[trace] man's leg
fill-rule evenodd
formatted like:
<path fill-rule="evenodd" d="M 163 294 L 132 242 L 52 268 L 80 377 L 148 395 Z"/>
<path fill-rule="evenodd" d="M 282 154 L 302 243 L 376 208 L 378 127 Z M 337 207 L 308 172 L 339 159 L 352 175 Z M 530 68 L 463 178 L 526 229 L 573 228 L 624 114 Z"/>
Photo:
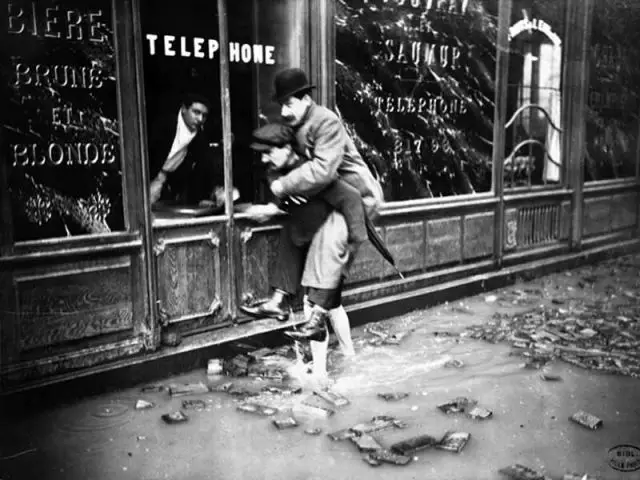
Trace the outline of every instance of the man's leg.
<path fill-rule="evenodd" d="M 313 238 L 307 255 L 301 284 L 306 288 L 309 300 L 314 305 L 308 322 L 298 330 L 287 332 L 290 337 L 297 339 L 324 341 L 326 334 L 325 320 L 330 309 L 338 307 L 341 303 L 342 280 L 344 269 L 349 260 L 348 235 L 346 223 L 343 216 L 337 212 L 332 212 Z"/>
<path fill-rule="evenodd" d="M 343 306 L 341 304 L 340 306 L 329 311 L 329 315 L 332 327 L 339 342 L 343 355 L 349 357 L 355 356 L 355 351 L 351 335 L 351 328 L 348 315 Z"/>
<path fill-rule="evenodd" d="M 273 317 L 280 321 L 288 320 L 290 312 L 290 298 L 294 297 L 298 289 L 306 249 L 297 245 L 292 241 L 290 222 L 286 222 L 280 232 L 278 250 L 272 282 L 272 295 L 267 300 L 254 305 L 240 305 L 240 310 L 254 317 L 261 318 Z"/>
<path fill-rule="evenodd" d="M 254 305 L 240 307 L 241 311 L 258 318 L 273 317 L 285 322 L 289 317 L 290 311 L 289 301 L 297 292 L 302 272 L 306 251 L 314 236 L 324 223 L 331 212 L 329 205 L 325 201 L 312 199 L 306 204 L 290 208 L 289 217 L 280 233 L 278 253 L 272 283 L 273 292 L 270 298 L 264 302 Z"/>

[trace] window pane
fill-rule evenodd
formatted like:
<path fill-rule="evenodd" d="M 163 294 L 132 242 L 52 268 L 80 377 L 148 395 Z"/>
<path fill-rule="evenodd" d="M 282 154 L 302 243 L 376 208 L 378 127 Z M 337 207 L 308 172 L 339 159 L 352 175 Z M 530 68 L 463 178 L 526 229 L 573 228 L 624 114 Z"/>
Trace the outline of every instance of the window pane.
<path fill-rule="evenodd" d="M 587 108 L 586 124 L 587 132 L 586 139 L 585 182 L 634 176 L 636 171 L 638 131 L 638 97 L 640 90 L 640 3 L 627 0 L 598 0 L 595 7 L 590 47 L 590 81 Z"/>
<path fill-rule="evenodd" d="M 252 130 L 260 125 L 280 120 L 280 105 L 273 100 L 274 89 L 273 81 L 277 72 L 285 68 L 294 67 L 307 68 L 308 31 L 306 21 L 308 13 L 307 2 L 300 0 L 272 0 L 268 2 L 252 0 L 236 0 L 228 4 L 228 16 L 230 41 L 260 46 L 268 55 L 263 62 L 230 62 L 231 121 L 234 137 L 233 155 L 234 159 L 234 183 L 238 188 L 243 202 L 265 201 L 271 194 L 264 180 L 265 176 L 259 155 L 249 148 Z"/>
<path fill-rule="evenodd" d="M 161 203 L 196 204 L 203 200 L 213 200 L 215 190 L 224 184 L 219 68 L 219 44 L 217 3 L 188 0 L 164 4 L 159 10 L 155 0 L 143 0 L 141 9 L 144 46 L 144 77 L 147 112 L 150 166 L 152 181 L 168 159 L 176 133 L 182 93 L 191 92 L 205 96 L 210 103 L 207 121 L 196 137 L 204 147 L 196 150 L 194 142 L 187 145 L 188 154 L 176 168 L 169 164 L 169 177 L 183 176 L 170 191 L 163 186 Z M 227 3 L 227 17 L 229 37 L 229 55 L 233 174 L 233 182 L 240 194 L 239 202 L 252 202 L 260 197 L 261 173 L 253 151 L 249 148 L 251 132 L 261 122 L 273 121 L 279 117 L 279 106 L 272 101 L 273 78 L 278 70 L 291 66 L 304 66 L 307 38 L 305 25 L 306 3 L 298 0 L 273 0 L 267 3 L 254 0 L 237 0 Z M 224 208 L 220 205 L 213 213 L 222 213 Z"/>
<path fill-rule="evenodd" d="M 484 192 L 491 190 L 497 18 L 497 0 L 346 0 L 337 3 L 336 23 L 337 31 L 337 106 L 364 157 L 381 176 L 387 201 L 393 201 Z"/>
<path fill-rule="evenodd" d="M 563 37 L 566 2 L 562 0 L 513 0 L 511 25 L 509 30 L 510 46 L 507 119 L 514 119 L 507 130 L 504 174 L 505 178 L 505 188 L 537 185 L 556 184 L 562 182 L 562 165 L 563 157 L 561 149 L 562 89 Z"/>
<path fill-rule="evenodd" d="M 148 155 L 153 199 L 156 207 L 162 204 L 196 205 L 203 200 L 215 200 L 214 189 L 223 185 L 223 157 L 220 98 L 218 14 L 216 2 L 198 2 L 191 0 L 164 3 L 160 9 L 154 0 L 142 0 L 141 15 L 143 38 L 143 65 L 147 123 Z M 207 117 L 191 119 L 191 109 L 195 107 L 197 113 L 204 108 Z M 217 214 L 224 210 L 220 205 Z M 182 102 L 188 104 L 182 109 Z"/>
<path fill-rule="evenodd" d="M 124 229 L 115 62 L 111 4 L 109 0 L 45 0 L 37 2 L 12 0 L 8 5 L 8 34 L 6 38 L 8 61 L 3 60 L 2 69 L 8 82 L 6 122 L 3 126 L 6 145 L 15 240 L 19 241 L 85 234 L 97 234 Z"/>

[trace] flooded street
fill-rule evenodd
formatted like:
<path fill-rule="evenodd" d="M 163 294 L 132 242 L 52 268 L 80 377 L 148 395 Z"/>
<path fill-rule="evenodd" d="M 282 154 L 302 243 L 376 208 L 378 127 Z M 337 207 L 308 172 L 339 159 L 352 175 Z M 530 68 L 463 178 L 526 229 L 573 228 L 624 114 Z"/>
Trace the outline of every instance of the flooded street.
<path fill-rule="evenodd" d="M 625 331 L 630 342 L 638 332 L 640 296 L 640 256 L 632 256 L 528 281 L 520 281 L 507 288 L 353 329 L 357 357 L 347 360 L 334 350 L 330 356 L 334 391 L 351 401 L 330 416 L 302 404 L 312 393 L 312 382 L 304 375 L 292 379 L 292 384 L 303 386 L 302 393 L 284 394 L 265 392 L 263 387 L 288 385 L 250 377 L 207 377 L 205 367 L 187 374 L 158 380 L 163 385 L 204 382 L 215 389 L 227 382 L 258 395 L 249 400 L 293 413 L 300 426 L 279 431 L 273 424 L 273 417 L 237 410 L 243 396 L 221 391 L 173 398 L 165 391 L 141 393 L 142 386 L 83 400 L 20 420 L 5 419 L 0 447 L 0 479 L 222 479 L 506 479 L 499 469 L 518 463 L 558 480 L 571 471 L 592 478 L 632 480 L 640 478 L 640 472 L 619 472 L 609 465 L 608 450 L 619 444 L 640 446 L 640 380 L 631 375 L 638 349 L 632 347 L 605 366 L 623 366 L 626 376 L 584 368 L 552 357 L 542 368 L 525 368 L 526 358 L 505 341 L 494 343 L 471 338 L 472 327 L 528 312 L 554 310 L 569 317 L 587 305 L 596 305 L 605 316 L 593 322 L 619 320 L 614 333 Z M 409 465 L 369 465 L 351 440 L 331 440 L 327 434 L 362 423 L 384 414 L 407 424 L 405 428 L 393 427 L 370 434 L 384 447 L 425 433 L 440 439 L 448 430 L 469 433 L 472 437 L 460 453 L 428 448 L 414 454 Z M 445 414 L 436 407 L 460 396 L 471 398 L 494 413 L 486 420 L 472 419 L 463 414 Z M 186 423 L 170 425 L 162 421 L 160 415 L 181 409 L 184 399 L 201 399 L 201 409 L 183 410 L 189 418 Z M 594 431 L 568 420 L 579 409 L 601 418 L 604 426 Z M 385 344 L 384 337 L 392 332 L 409 333 L 394 344 Z M 405 398 L 386 402 L 378 393 L 409 393 Z M 593 367 L 596 336 L 587 340 L 592 353 L 585 362 Z M 154 403 L 152 408 L 137 411 L 134 407 L 140 398 Z M 561 377 L 558 381 L 544 381 L 540 372 Z M 315 428 L 322 429 L 317 436 L 306 431 Z M 577 330 L 586 338 L 588 332 L 582 326 Z M 293 359 L 286 366 L 294 375 Z"/>

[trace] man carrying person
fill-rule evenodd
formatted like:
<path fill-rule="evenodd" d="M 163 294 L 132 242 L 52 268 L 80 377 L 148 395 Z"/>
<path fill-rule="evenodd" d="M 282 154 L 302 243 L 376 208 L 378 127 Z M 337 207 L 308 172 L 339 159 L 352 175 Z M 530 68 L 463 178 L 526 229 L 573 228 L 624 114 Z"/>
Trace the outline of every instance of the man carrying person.
<path fill-rule="evenodd" d="M 294 129 L 293 150 L 305 161 L 270 182 L 270 188 L 275 196 L 281 199 L 300 196 L 312 199 L 309 204 L 289 210 L 290 215 L 281 234 L 276 275 L 273 282 L 273 294 L 268 300 L 253 306 L 240 307 L 245 312 L 256 317 L 274 317 L 285 321 L 289 314 L 289 299 L 297 291 L 299 283 L 306 288 L 309 303 L 306 317 L 308 321 L 298 330 L 286 332 L 291 338 L 298 340 L 312 340 L 312 353 L 324 346 L 325 353 L 313 357 L 326 357 L 326 322 L 329 310 L 341 307 L 341 290 L 346 268 L 350 262 L 349 232 L 343 215 L 333 210 L 326 201 L 315 198 L 340 178 L 354 187 L 359 192 L 366 214 L 370 216 L 375 215 L 382 198 L 381 188 L 362 159 L 339 119 L 333 112 L 315 103 L 309 95 L 314 86 L 308 83 L 306 76 L 300 69 L 289 69 L 279 73 L 275 80 L 276 98 L 282 106 L 281 113 L 283 120 Z M 342 321 L 333 322 L 335 331 L 349 331 L 348 318 L 343 309 Z M 300 281 L 300 267 L 304 261 L 304 270 Z M 305 246 L 309 251 L 304 259 Z"/>

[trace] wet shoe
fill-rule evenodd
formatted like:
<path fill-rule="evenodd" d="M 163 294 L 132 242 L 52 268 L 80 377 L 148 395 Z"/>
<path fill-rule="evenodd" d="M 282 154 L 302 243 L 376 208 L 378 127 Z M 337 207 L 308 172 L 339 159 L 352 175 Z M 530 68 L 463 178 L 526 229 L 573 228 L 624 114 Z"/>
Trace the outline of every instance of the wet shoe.
<path fill-rule="evenodd" d="M 283 333 L 293 339 L 296 340 L 319 341 L 320 342 L 325 340 L 328 334 L 327 329 L 328 312 L 314 308 L 308 321 L 299 328 L 295 330 L 286 331 Z"/>
<path fill-rule="evenodd" d="M 279 321 L 284 322 L 288 320 L 290 315 L 290 308 L 287 300 L 283 299 L 279 301 L 273 297 L 253 305 L 243 305 L 239 307 L 241 311 L 255 318 L 274 318 Z"/>

